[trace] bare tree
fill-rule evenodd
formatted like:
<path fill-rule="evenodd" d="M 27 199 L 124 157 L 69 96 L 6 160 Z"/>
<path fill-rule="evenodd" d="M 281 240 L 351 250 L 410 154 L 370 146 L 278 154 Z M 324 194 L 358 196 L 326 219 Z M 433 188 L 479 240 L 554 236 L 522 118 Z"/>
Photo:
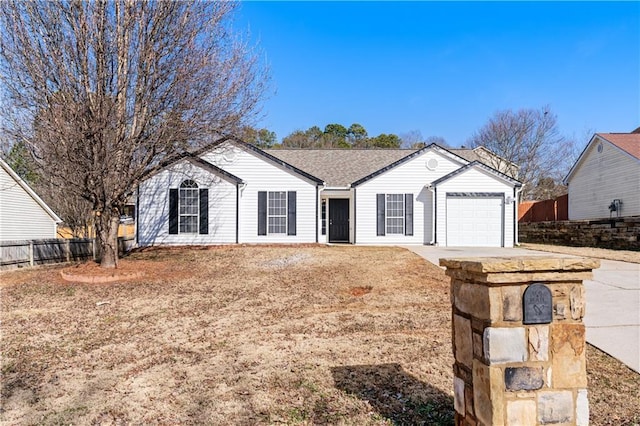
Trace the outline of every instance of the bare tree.
<path fill-rule="evenodd" d="M 574 142 L 560 134 L 557 124 L 557 116 L 550 111 L 547 106 L 540 109 L 521 109 L 517 111 L 506 110 L 495 113 L 482 128 L 475 132 L 468 142 L 473 147 L 484 146 L 502 158 L 494 159 L 501 164 L 489 164 L 500 171 L 504 166 L 504 160 L 514 163 L 519 166 L 519 180 L 525 184 L 523 191 L 523 199 L 535 199 L 538 183 L 543 179 L 547 188 L 551 178 L 556 184 L 560 184 L 562 178 L 570 166 L 574 150 Z"/>
<path fill-rule="evenodd" d="M 26 142 L 50 184 L 64 188 L 69 197 L 80 197 L 90 202 L 98 242 L 101 248 L 103 267 L 117 267 L 117 234 L 120 211 L 144 175 L 160 167 L 161 162 L 185 150 L 201 146 L 235 131 L 254 117 L 268 80 L 266 71 L 253 51 L 232 34 L 230 25 L 236 2 L 170 1 L 72 1 L 6 1 L 0 11 L 0 78 L 4 87 L 0 92 L 2 123 L 13 139 Z"/>

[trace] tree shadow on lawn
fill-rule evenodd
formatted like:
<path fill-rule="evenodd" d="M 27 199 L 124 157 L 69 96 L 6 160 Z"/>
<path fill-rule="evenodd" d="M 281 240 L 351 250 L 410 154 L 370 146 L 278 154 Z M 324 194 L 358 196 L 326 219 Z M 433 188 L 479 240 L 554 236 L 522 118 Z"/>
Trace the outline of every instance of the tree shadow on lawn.
<path fill-rule="evenodd" d="M 389 364 L 344 366 L 331 368 L 332 373 L 336 388 L 365 400 L 382 416 L 390 420 L 397 425 L 454 425 L 454 417 L 453 398 L 440 390 L 419 380 L 403 370 L 402 366 L 396 363 Z"/>

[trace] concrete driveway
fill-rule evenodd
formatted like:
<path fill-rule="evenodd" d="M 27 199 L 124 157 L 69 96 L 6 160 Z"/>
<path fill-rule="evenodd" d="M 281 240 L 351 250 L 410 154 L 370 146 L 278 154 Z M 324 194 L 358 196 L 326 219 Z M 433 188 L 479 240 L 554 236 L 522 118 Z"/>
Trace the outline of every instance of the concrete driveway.
<path fill-rule="evenodd" d="M 586 312 L 584 320 L 586 328 L 586 338 L 588 342 L 621 361 L 635 371 L 640 373 L 640 264 L 606 260 L 601 260 L 601 267 L 593 271 L 593 279 L 584 282 L 586 293 Z M 572 257 L 568 255 L 517 248 L 474 248 L 419 246 L 403 246 L 439 266 L 439 258 L 513 256 L 537 256 Z"/>

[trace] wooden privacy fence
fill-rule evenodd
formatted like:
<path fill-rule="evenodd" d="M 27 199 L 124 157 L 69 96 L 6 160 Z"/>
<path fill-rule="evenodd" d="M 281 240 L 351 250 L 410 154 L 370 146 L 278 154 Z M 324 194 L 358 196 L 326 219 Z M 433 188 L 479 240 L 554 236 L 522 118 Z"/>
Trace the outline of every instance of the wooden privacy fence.
<path fill-rule="evenodd" d="M 518 207 L 519 218 L 518 219 L 519 222 L 534 222 L 555 221 L 568 220 L 568 195 L 565 194 L 554 199 L 539 201 L 528 201 L 520 203 Z"/>
<path fill-rule="evenodd" d="M 0 269 L 6 269 L 16 267 L 20 267 L 76 261 L 83 261 L 91 259 L 96 259 L 98 248 L 95 243 L 95 239 L 81 238 L 76 238 L 72 239 L 56 239 L 22 240 L 0 241 Z M 135 238 L 118 238 L 119 251 L 122 253 L 130 251 L 135 244 Z"/>

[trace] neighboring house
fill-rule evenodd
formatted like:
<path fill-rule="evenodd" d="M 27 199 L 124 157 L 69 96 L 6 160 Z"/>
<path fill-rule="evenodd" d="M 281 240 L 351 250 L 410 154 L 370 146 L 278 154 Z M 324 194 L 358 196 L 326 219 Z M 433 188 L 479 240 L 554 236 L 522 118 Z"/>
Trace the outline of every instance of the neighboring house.
<path fill-rule="evenodd" d="M 479 161 L 470 161 L 434 144 L 418 150 L 316 150 L 274 149 L 264 151 L 238 140 L 227 140 L 195 154 L 184 155 L 141 183 L 138 194 L 138 243 L 142 246 L 160 244 L 289 243 L 330 242 L 360 244 L 435 244 L 445 246 L 513 246 L 516 241 L 517 198 L 521 185 L 517 180 Z"/>
<path fill-rule="evenodd" d="M 569 205 L 568 212 L 570 220 L 597 219 L 613 217 L 634 216 L 640 216 L 640 133 L 636 132 L 632 133 L 598 133 L 593 136 L 571 169 L 564 181 L 568 188 Z"/>
<path fill-rule="evenodd" d="M 7 163 L 0 159 L 0 241 L 42 239 L 56 238 L 56 229 L 61 220 L 44 202 L 10 167 Z"/>

